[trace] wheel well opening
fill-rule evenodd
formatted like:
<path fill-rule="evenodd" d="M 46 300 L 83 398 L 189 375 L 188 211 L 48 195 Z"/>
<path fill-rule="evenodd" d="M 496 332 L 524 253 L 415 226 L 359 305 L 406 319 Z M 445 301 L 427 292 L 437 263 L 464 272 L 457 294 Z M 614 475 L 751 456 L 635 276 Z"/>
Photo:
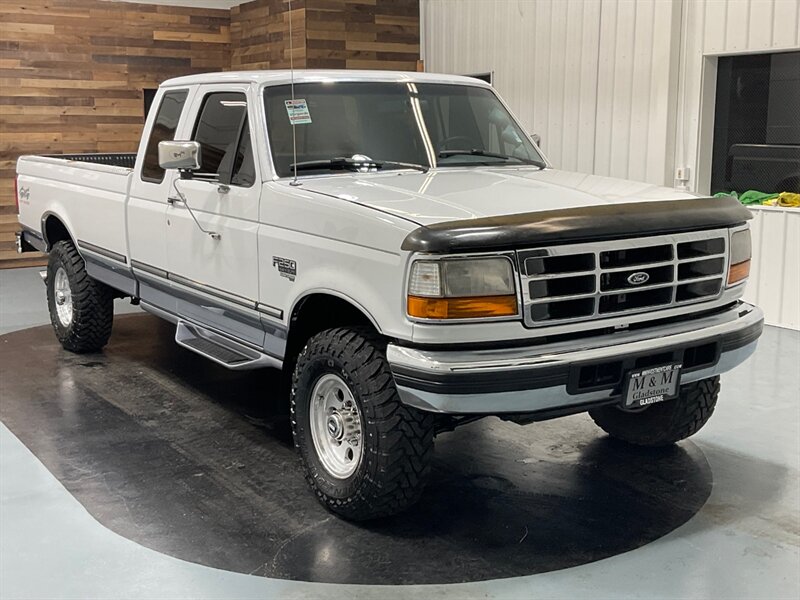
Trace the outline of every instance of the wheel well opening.
<path fill-rule="evenodd" d="M 48 251 L 57 242 L 66 240 L 71 241 L 73 240 L 66 227 L 58 217 L 51 215 L 46 218 L 43 229 L 43 235 L 47 244 Z"/>
<path fill-rule="evenodd" d="M 376 330 L 370 319 L 358 308 L 344 299 L 328 294 L 313 294 L 301 300 L 294 309 L 289 322 L 289 332 L 284 360 L 284 371 L 290 375 L 293 371 L 297 357 L 308 340 L 315 334 L 327 329 L 345 326 L 366 326 Z"/>

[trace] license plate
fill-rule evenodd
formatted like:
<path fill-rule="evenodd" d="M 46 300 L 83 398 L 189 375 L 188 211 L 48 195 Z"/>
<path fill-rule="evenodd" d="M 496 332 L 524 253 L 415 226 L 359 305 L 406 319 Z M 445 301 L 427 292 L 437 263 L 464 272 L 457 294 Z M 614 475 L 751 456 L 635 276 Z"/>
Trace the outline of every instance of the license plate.
<path fill-rule="evenodd" d="M 623 404 L 625 408 L 634 408 L 646 406 L 667 400 L 676 397 L 679 391 L 681 363 L 674 363 L 666 365 L 651 367 L 634 371 L 628 373 L 623 390 Z"/>

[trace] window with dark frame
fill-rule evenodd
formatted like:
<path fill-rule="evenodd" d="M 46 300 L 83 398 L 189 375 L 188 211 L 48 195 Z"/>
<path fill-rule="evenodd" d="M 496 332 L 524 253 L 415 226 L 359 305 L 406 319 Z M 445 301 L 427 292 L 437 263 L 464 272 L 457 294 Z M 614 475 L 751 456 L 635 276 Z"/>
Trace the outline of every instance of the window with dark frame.
<path fill-rule="evenodd" d="M 187 96 L 188 90 L 178 90 L 165 93 L 160 104 L 156 118 L 151 130 L 146 149 L 141 172 L 141 179 L 146 182 L 159 183 L 163 182 L 165 171 L 159 166 L 158 151 L 158 144 L 162 141 L 173 140 Z"/>
<path fill-rule="evenodd" d="M 712 163 L 711 193 L 754 190 L 767 193 L 800 192 L 800 101 L 800 52 L 724 56 L 718 59 Z"/>
<path fill-rule="evenodd" d="M 247 115 L 247 103 L 245 94 L 237 92 L 213 92 L 205 97 L 191 138 L 201 144 L 201 172 L 195 175 L 200 178 L 210 178 L 223 184 L 250 187 L 255 181 L 254 166 Z"/>

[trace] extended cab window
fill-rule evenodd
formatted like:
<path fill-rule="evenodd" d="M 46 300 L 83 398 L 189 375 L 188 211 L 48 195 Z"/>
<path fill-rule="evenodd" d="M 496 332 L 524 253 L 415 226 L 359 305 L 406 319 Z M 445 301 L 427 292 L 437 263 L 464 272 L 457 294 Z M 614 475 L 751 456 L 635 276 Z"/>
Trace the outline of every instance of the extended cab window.
<path fill-rule="evenodd" d="M 142 180 L 155 183 L 161 183 L 164 178 L 164 170 L 160 168 L 158 158 L 158 144 L 162 141 L 173 140 L 187 95 L 187 90 L 179 90 L 165 93 L 158 110 L 150 135 L 146 149 L 141 174 Z"/>
<path fill-rule="evenodd" d="M 192 139 L 201 144 L 201 173 L 196 174 L 200 177 L 208 177 L 221 183 L 249 187 L 255 180 L 254 165 L 247 118 L 247 106 L 245 94 L 229 92 L 209 93 L 204 100 Z"/>

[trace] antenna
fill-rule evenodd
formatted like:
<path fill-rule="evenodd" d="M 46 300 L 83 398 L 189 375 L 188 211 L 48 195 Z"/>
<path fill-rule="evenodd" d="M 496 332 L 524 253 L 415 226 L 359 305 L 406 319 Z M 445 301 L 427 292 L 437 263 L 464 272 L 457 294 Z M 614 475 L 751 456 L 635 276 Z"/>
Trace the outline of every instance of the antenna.
<path fill-rule="evenodd" d="M 292 0 L 288 0 L 289 14 L 289 40 L 290 54 L 289 58 L 290 66 L 290 81 L 292 105 L 294 109 L 295 96 L 294 87 L 293 49 L 292 7 Z M 290 185 L 297 186 L 301 185 L 297 180 L 297 160 L 296 137 L 296 125 L 294 120 L 291 120 L 293 151 L 293 169 L 294 173 L 293 180 Z"/>

